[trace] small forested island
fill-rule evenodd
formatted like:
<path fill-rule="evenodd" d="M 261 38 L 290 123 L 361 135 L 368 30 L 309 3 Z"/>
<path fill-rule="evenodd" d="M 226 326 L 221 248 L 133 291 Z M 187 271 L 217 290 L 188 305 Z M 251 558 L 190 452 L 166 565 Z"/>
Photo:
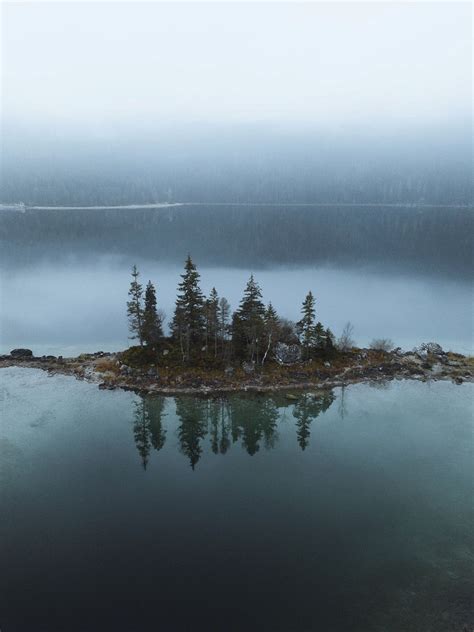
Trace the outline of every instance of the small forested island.
<path fill-rule="evenodd" d="M 164 334 L 164 313 L 158 307 L 156 288 L 150 280 L 143 288 L 137 266 L 132 268 L 127 309 L 130 337 L 139 343 L 121 352 L 109 353 L 101 351 L 72 358 L 49 356 L 35 357 L 30 349 L 13 349 L 9 355 L 0 356 L 0 367 L 15 365 L 44 369 L 52 373 L 64 373 L 98 383 L 101 389 L 121 388 L 142 393 L 203 393 L 242 391 L 264 392 L 279 389 L 331 388 L 361 381 L 382 381 L 390 379 L 449 379 L 458 384 L 474 379 L 474 358 L 451 352 L 446 352 L 435 342 L 424 343 L 410 352 L 404 352 L 387 339 L 373 340 L 369 349 L 358 348 L 352 339 L 352 325 L 348 322 L 339 338 L 316 318 L 316 299 L 310 290 L 302 302 L 300 321 L 295 323 L 279 316 L 271 303 L 264 304 L 261 290 L 253 275 L 249 278 L 239 308 L 232 313 L 228 301 L 213 288 L 206 298 L 199 285 L 200 275 L 192 259 L 188 255 L 180 283 L 169 335 Z"/>

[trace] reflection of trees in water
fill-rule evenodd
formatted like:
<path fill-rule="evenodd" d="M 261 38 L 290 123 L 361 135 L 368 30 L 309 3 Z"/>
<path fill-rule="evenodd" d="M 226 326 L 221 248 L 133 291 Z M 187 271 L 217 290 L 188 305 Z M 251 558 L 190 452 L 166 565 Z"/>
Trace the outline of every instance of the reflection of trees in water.
<path fill-rule="evenodd" d="M 302 395 L 294 405 L 280 394 L 272 397 L 266 396 L 235 396 L 206 399 L 190 396 L 175 397 L 176 413 L 178 423 L 177 432 L 180 450 L 188 459 L 193 470 L 200 459 L 203 449 L 203 441 L 209 433 L 211 451 L 215 454 L 225 454 L 230 448 L 231 444 L 240 441 L 243 447 L 249 455 L 255 455 L 263 444 L 266 449 L 274 448 L 278 438 L 277 426 L 280 419 L 280 409 L 292 406 L 292 413 L 295 419 L 297 439 L 302 451 L 308 446 L 312 421 L 329 408 L 336 398 L 331 390 L 318 395 Z M 158 451 L 165 445 L 166 433 L 162 422 L 165 405 L 165 397 L 144 397 L 134 402 L 134 422 L 133 427 L 135 442 L 144 468 L 146 468 L 152 447 Z"/>
<path fill-rule="evenodd" d="M 180 397 L 175 399 L 177 416 L 181 422 L 178 429 L 178 434 L 181 452 L 189 459 L 192 469 L 194 469 L 201 455 L 202 451 L 201 441 L 206 435 L 208 427 L 208 419 L 207 402 L 198 398 L 190 397 Z"/>
<path fill-rule="evenodd" d="M 211 441 L 211 448 L 214 454 L 225 454 L 228 450 L 231 444 L 230 437 L 230 428 L 229 409 L 228 402 L 223 398 L 208 401 L 208 406 L 209 429 Z"/>
<path fill-rule="evenodd" d="M 316 396 L 308 394 L 302 396 L 295 405 L 293 411 L 293 415 L 296 420 L 296 431 L 298 443 L 303 451 L 309 445 L 310 427 L 313 420 L 317 418 L 320 414 L 328 409 L 335 400 L 335 396 L 332 391 L 328 391 L 320 395 Z"/>
<path fill-rule="evenodd" d="M 142 461 L 143 468 L 146 469 L 150 453 L 152 447 L 158 451 L 162 448 L 165 442 L 165 432 L 162 421 L 163 414 L 165 403 L 164 397 L 154 397 L 152 398 L 141 398 L 137 401 L 133 401 L 134 407 L 134 411 L 133 432 L 137 449 Z"/>
<path fill-rule="evenodd" d="M 276 429 L 279 417 L 278 409 L 273 399 L 268 397 L 256 398 L 249 398 L 237 397 L 231 399 L 229 402 L 232 438 L 234 442 L 241 439 L 243 446 L 250 455 L 255 454 L 260 448 L 260 443 L 263 438 L 266 449 L 270 448 L 275 445 L 277 437 L 277 431 Z"/>
<path fill-rule="evenodd" d="M 347 405 L 345 397 L 346 393 L 345 391 L 346 387 L 343 385 L 341 388 L 339 400 L 338 413 L 341 418 L 343 420 L 347 413 Z"/>

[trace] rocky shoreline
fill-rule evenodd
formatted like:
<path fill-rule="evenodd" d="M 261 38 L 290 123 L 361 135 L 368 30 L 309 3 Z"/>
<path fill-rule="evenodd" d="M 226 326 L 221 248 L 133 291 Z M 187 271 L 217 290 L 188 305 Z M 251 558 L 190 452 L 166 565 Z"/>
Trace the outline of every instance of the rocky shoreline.
<path fill-rule="evenodd" d="M 357 349 L 338 355 L 333 361 L 313 360 L 292 365 L 269 365 L 262 368 L 247 364 L 207 370 L 194 367 L 159 366 L 131 367 L 123 363 L 122 352 L 112 353 L 100 352 L 69 358 L 50 356 L 35 357 L 30 350 L 24 349 L 13 350 L 10 355 L 0 356 L 0 368 L 12 366 L 41 369 L 52 375 L 59 374 L 68 375 L 97 384 L 100 389 L 122 389 L 144 394 L 154 393 L 163 395 L 194 394 L 208 395 L 235 392 L 251 392 L 262 393 L 280 390 L 290 391 L 316 388 L 323 389 L 363 382 L 378 383 L 395 379 L 413 379 L 422 381 L 449 380 L 457 384 L 474 381 L 474 358 L 444 351 L 434 343 L 426 343 L 410 352 L 404 352 L 399 349 L 388 352 L 377 351 L 370 349 Z"/>

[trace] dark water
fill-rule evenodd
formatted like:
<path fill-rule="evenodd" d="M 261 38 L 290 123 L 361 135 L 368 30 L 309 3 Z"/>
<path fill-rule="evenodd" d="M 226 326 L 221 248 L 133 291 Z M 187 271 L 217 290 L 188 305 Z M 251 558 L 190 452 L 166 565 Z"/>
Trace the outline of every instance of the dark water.
<path fill-rule="evenodd" d="M 434 632 L 471 629 L 473 623 L 471 598 L 473 561 L 472 469 L 472 384 L 394 382 L 382 388 L 359 385 L 289 401 L 285 396 L 237 396 L 209 401 L 190 397 L 142 399 L 127 392 L 101 392 L 95 386 L 30 370 L 12 368 L 0 370 L 2 384 L 0 545 L 1 553 L 0 629 L 4 632 L 45 631 L 225 630 Z"/>

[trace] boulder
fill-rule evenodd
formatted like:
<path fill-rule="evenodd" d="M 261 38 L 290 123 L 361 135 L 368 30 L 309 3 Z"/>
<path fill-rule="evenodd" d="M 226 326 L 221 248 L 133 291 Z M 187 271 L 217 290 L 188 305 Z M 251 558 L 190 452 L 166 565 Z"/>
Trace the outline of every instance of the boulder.
<path fill-rule="evenodd" d="M 274 356 L 278 363 L 283 364 L 293 364 L 298 363 L 301 359 L 301 350 L 299 346 L 295 344 L 291 345 L 285 343 L 279 342 L 275 345 L 274 352 Z"/>
<path fill-rule="evenodd" d="M 431 342 L 423 343 L 417 347 L 413 348 L 413 352 L 421 358 L 425 359 L 429 354 L 437 356 L 441 356 L 445 355 L 445 353 L 441 346 L 437 343 Z"/>
<path fill-rule="evenodd" d="M 255 363 L 251 362 L 243 362 L 242 364 L 242 368 L 247 375 L 252 374 L 255 370 Z"/>
<path fill-rule="evenodd" d="M 13 349 L 10 353 L 11 356 L 17 358 L 29 358 L 33 357 L 33 352 L 29 349 L 21 348 L 17 348 L 19 349 Z"/>

